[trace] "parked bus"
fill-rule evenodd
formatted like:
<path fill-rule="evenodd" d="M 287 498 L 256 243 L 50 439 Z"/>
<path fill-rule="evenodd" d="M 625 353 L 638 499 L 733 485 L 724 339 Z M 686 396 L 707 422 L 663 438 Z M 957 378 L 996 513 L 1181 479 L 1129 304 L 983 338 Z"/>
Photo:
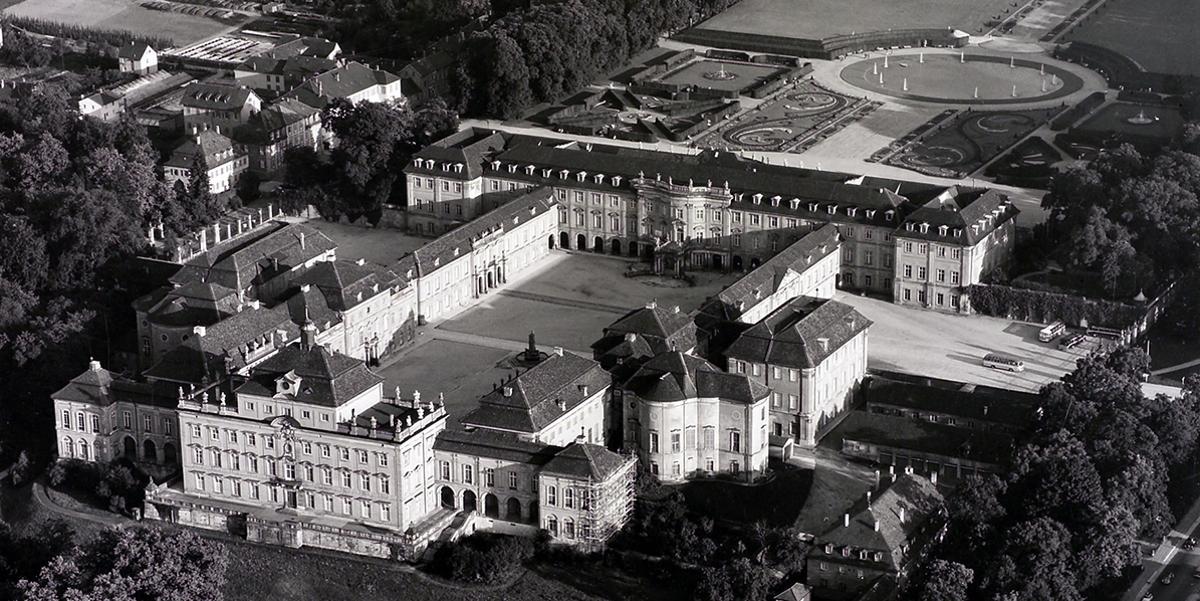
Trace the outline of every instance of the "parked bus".
<path fill-rule="evenodd" d="M 1062 321 L 1056 321 L 1041 329 L 1038 335 L 1039 341 L 1045 343 L 1053 340 L 1065 332 L 1066 328 L 1066 324 Z"/>
<path fill-rule="evenodd" d="M 1021 360 L 998 353 L 990 353 L 982 359 L 982 365 L 994 369 L 1015 372 L 1022 372 L 1024 369 L 1024 364 Z"/>
<path fill-rule="evenodd" d="M 1067 350 L 1079 345 L 1086 340 L 1086 336 L 1082 334 L 1076 333 L 1065 337 L 1059 343 L 1059 348 L 1062 350 Z"/>

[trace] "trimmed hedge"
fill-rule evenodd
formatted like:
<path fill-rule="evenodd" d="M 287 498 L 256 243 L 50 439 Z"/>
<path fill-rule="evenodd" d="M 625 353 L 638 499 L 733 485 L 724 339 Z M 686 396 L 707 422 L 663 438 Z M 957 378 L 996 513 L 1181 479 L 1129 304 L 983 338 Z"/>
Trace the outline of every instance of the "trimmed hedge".
<path fill-rule="evenodd" d="M 108 44 L 119 47 L 131 42 L 143 42 L 157 49 L 169 48 L 174 46 L 174 41 L 170 38 L 159 36 L 150 36 L 122 30 L 99 29 L 69 24 L 43 19 L 6 15 L 3 21 L 11 25 L 33 33 L 56 37 Z"/>
<path fill-rule="evenodd" d="M 967 288 L 972 310 L 984 315 L 1043 323 L 1047 323 L 1060 319 L 1069 324 L 1079 326 L 1085 319 L 1089 325 L 1122 328 L 1134 325 L 1143 315 L 1146 308 L 1118 302 L 1002 285 L 986 285 L 976 284 Z"/>

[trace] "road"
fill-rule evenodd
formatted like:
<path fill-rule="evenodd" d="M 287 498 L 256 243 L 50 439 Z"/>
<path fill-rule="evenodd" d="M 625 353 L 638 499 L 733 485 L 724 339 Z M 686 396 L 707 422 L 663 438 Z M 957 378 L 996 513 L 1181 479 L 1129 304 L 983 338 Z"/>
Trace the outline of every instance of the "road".
<path fill-rule="evenodd" d="M 1181 550 L 1175 553 L 1167 567 L 1150 588 L 1154 601 L 1194 601 L 1200 599 L 1200 572 L 1200 550 L 1194 549 L 1190 551 Z M 1173 574 L 1173 578 L 1170 584 L 1166 585 L 1162 583 L 1163 576 L 1169 572 Z M 1191 536 L 1197 536 L 1197 530 L 1192 531 Z"/>

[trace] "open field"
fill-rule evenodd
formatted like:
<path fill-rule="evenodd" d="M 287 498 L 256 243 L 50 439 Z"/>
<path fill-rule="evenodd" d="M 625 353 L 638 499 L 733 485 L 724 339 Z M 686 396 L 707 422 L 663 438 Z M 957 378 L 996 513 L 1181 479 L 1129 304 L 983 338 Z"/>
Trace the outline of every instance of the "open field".
<path fill-rule="evenodd" d="M 1083 81 L 1065 69 L 1035 61 L 977 54 L 912 53 L 858 61 L 847 66 L 841 73 L 842 79 L 852 85 L 868 91 L 911 100 L 965 104 L 987 104 L 1026 103 L 1065 97 L 1083 88 Z"/>
<path fill-rule="evenodd" d="M 1200 25 L 1200 3 L 1193 0 L 1108 0 L 1101 8 L 1068 34 L 1067 39 L 1095 44 L 1123 54 L 1137 62 L 1147 71 L 1160 73 L 1200 75 L 1200 52 L 1195 43 L 1195 31 Z"/>
<path fill-rule="evenodd" d="M 3 10 L 6 14 L 47 20 L 102 29 L 124 30 L 149 35 L 171 38 L 178 45 L 184 45 L 209 37 L 232 27 L 211 19 L 175 12 L 152 10 L 143 7 L 135 0 L 26 0 Z"/>
<path fill-rule="evenodd" d="M 1036 338 L 1041 325 L 981 316 L 960 316 L 904 307 L 882 300 L 839 292 L 835 298 L 854 307 L 875 323 L 870 331 L 868 367 L 898 371 L 958 381 L 1036 392 L 1042 385 L 1057 380 L 1065 373 L 1074 369 L 1075 362 L 1085 351 L 1078 348 L 1063 352 L 1052 343 L 1040 343 Z M 1001 352 L 1024 360 L 1027 369 L 1020 373 L 1002 372 L 983 367 L 980 359 L 989 352 Z"/>
<path fill-rule="evenodd" d="M 744 0 L 732 7 L 700 24 L 700 29 L 760 34 L 805 39 L 818 39 L 837 34 L 861 33 L 891 29 L 952 27 L 974 34 L 988 21 L 1010 8 L 1012 0 L 920 0 L 890 1 L 868 0 Z"/>

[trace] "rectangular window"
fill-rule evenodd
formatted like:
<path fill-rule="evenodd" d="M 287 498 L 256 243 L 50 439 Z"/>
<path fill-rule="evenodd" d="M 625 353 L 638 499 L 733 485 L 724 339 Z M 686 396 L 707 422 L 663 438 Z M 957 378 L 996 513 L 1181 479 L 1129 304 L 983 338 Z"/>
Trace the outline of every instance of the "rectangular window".
<path fill-rule="evenodd" d="M 741 439 L 740 432 L 736 431 L 730 432 L 730 450 L 733 452 L 741 452 Z"/>
<path fill-rule="evenodd" d="M 574 508 L 574 490 L 571 488 L 565 488 L 563 492 L 564 502 L 564 508 Z"/>
<path fill-rule="evenodd" d="M 938 269 L 936 272 L 936 277 L 938 282 L 945 282 L 945 276 L 946 274 L 944 269 Z"/>
<path fill-rule="evenodd" d="M 371 488 L 370 479 L 369 475 L 365 474 L 360 474 L 360 486 L 361 490 L 370 492 Z"/>
<path fill-rule="evenodd" d="M 390 521 L 390 505 L 382 502 L 379 506 L 379 519 L 382 521 Z"/>
<path fill-rule="evenodd" d="M 352 500 L 344 498 L 342 501 L 342 511 L 344 515 L 352 515 Z"/>
<path fill-rule="evenodd" d="M 380 467 L 387 467 L 389 462 L 388 455 L 385 453 L 377 453 L 377 462 Z"/>
<path fill-rule="evenodd" d="M 484 474 L 484 485 L 490 487 L 495 487 L 494 468 L 487 468 L 483 470 Z"/>
<path fill-rule="evenodd" d="M 927 269 L 924 267 L 918 267 L 918 279 L 924 281 L 927 279 Z"/>
<path fill-rule="evenodd" d="M 124 429 L 129 430 L 133 429 L 132 422 L 132 413 L 128 411 L 124 411 L 122 416 L 123 418 L 123 425 Z"/>
<path fill-rule="evenodd" d="M 676 431 L 670 433 L 671 452 L 679 452 L 681 449 L 681 436 L 680 432 Z"/>
<path fill-rule="evenodd" d="M 658 453 L 659 445 L 658 433 L 653 431 L 648 435 L 650 436 L 649 443 L 650 449 L 650 453 Z"/>
<path fill-rule="evenodd" d="M 352 477 L 350 471 L 342 471 L 342 488 L 351 488 L 352 484 Z"/>
<path fill-rule="evenodd" d="M 463 483 L 468 484 L 473 484 L 473 468 L 469 465 L 463 465 L 462 468 L 462 479 Z"/>
<path fill-rule="evenodd" d="M 370 502 L 366 500 L 360 500 L 360 516 L 363 518 L 370 518 L 371 514 L 370 509 Z"/>
<path fill-rule="evenodd" d="M 712 449 L 715 445 L 715 428 L 710 426 L 706 426 L 703 431 L 702 449 Z"/>
<path fill-rule="evenodd" d="M 339 447 L 339 456 L 342 461 L 349 461 L 350 457 L 349 453 L 349 449 L 343 447 Z"/>
<path fill-rule="evenodd" d="M 63 410 L 61 414 L 62 420 L 62 427 L 65 429 L 71 429 L 71 425 L 70 412 L 67 410 Z"/>
<path fill-rule="evenodd" d="M 308 455 L 312 454 L 312 447 L 311 442 L 307 441 L 302 441 L 301 445 L 302 451 L 304 454 Z"/>
<path fill-rule="evenodd" d="M 193 448 L 193 463 L 196 465 L 204 465 L 203 454 L 202 449 L 198 448 Z"/>
<path fill-rule="evenodd" d="M 960 275 L 958 271 L 951 271 L 950 273 L 951 283 L 957 285 L 960 281 Z"/>
<path fill-rule="evenodd" d="M 442 480 L 447 481 L 451 481 L 451 465 L 449 461 L 441 461 L 441 476 Z"/>
<path fill-rule="evenodd" d="M 331 486 L 333 482 L 332 473 L 332 469 L 328 467 L 324 467 L 322 470 L 322 479 L 324 484 Z"/>
<path fill-rule="evenodd" d="M 99 415 L 91 415 L 91 425 L 93 433 L 99 433 L 100 429 Z M 170 421 L 164 420 L 164 425 L 168 426 L 167 431 L 168 435 L 170 433 L 169 428 Z"/>
<path fill-rule="evenodd" d="M 904 277 L 909 278 L 913 277 L 912 276 L 912 266 L 910 265 L 904 265 L 903 271 L 904 273 Z"/>
<path fill-rule="evenodd" d="M 508 484 L 510 489 L 515 490 L 518 488 L 518 477 L 516 472 L 509 472 Z"/>
<path fill-rule="evenodd" d="M 251 484 L 249 491 L 250 493 L 250 498 L 257 501 L 260 497 L 260 489 L 258 484 Z"/>
<path fill-rule="evenodd" d="M 201 474 L 196 474 L 195 479 L 195 485 L 197 489 L 202 491 L 205 490 L 205 476 Z"/>

